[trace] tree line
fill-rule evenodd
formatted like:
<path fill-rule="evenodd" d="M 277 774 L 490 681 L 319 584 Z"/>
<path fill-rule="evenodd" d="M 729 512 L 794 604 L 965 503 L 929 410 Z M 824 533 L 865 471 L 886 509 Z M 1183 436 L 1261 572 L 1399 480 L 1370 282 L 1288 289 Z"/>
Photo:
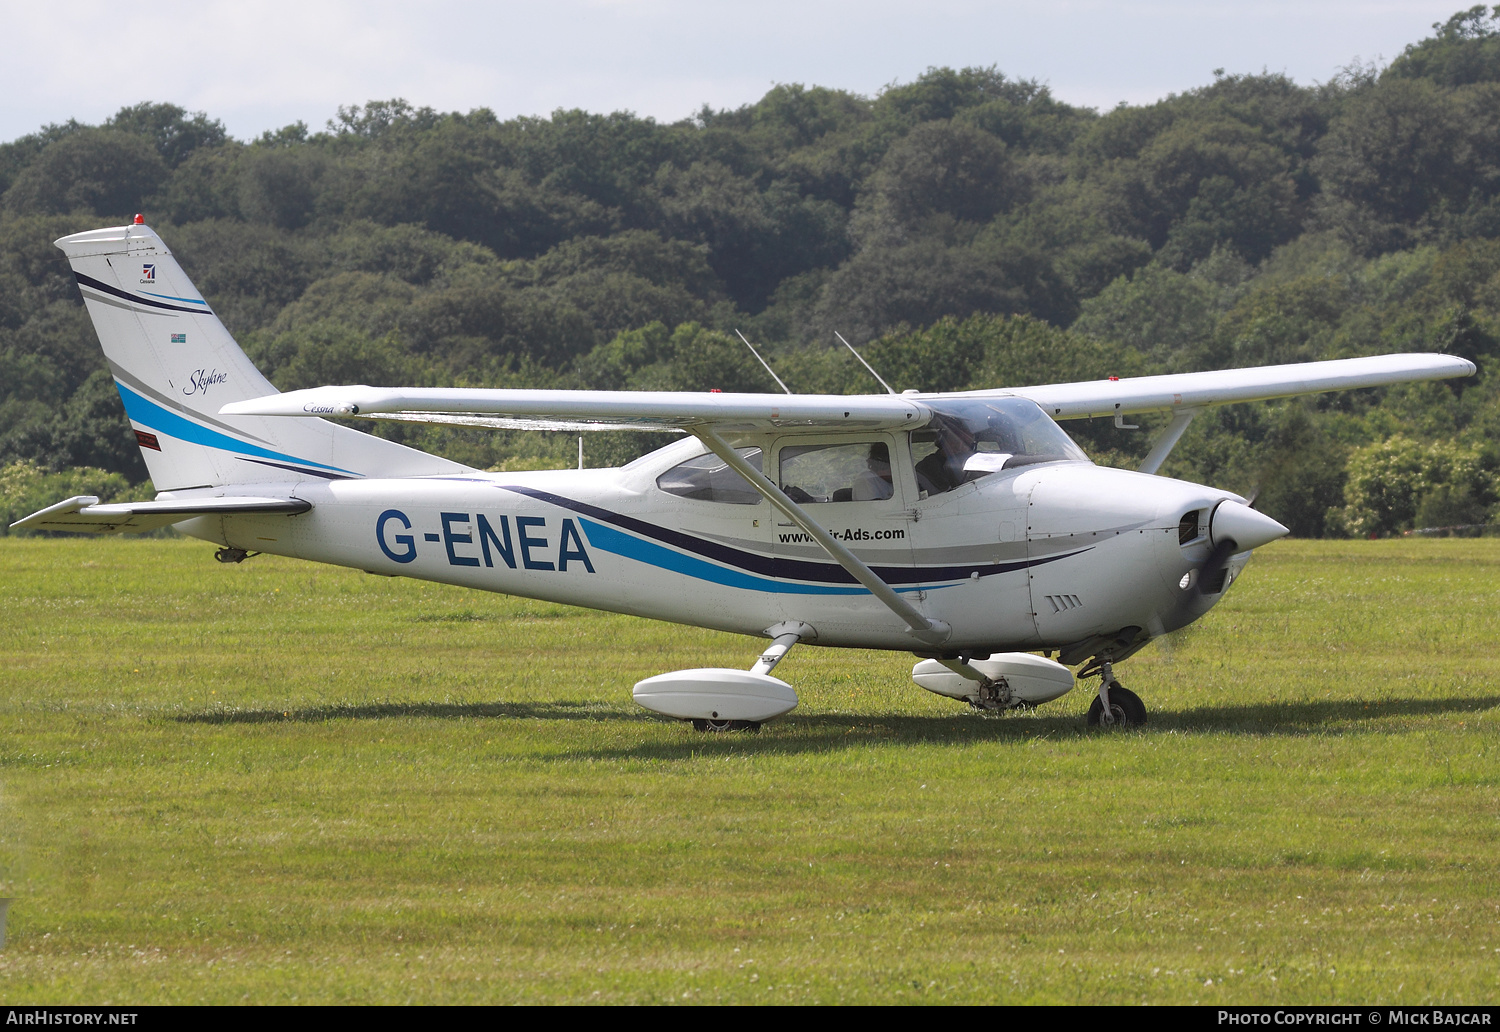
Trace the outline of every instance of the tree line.
<path fill-rule="evenodd" d="M 841 330 L 897 388 L 964 389 L 1420 350 L 1443 350 L 1478 362 L 1479 378 L 1218 410 L 1197 420 L 1163 472 L 1261 495 L 1259 505 L 1303 535 L 1367 534 L 1492 521 L 1500 497 L 1495 364 L 1500 346 L 1500 8 L 1459 11 L 1383 68 L 1353 65 L 1326 83 L 1302 86 L 1281 75 L 1227 75 L 1156 103 L 1101 112 L 1063 103 L 1044 85 L 990 68 L 936 69 L 870 97 L 824 87 L 777 85 L 755 103 L 667 124 L 621 112 L 502 120 L 486 109 L 443 113 L 395 99 L 341 108 L 320 132 L 299 122 L 247 142 L 231 139 L 217 119 L 163 102 L 128 106 L 100 125 L 54 124 L 0 147 L 0 504 L 14 518 L 51 490 L 93 482 L 107 495 L 148 492 L 143 468 L 56 236 L 146 214 L 232 332 L 280 389 L 337 383 L 767 391 L 776 387 L 732 333 L 742 329 L 797 392 L 864 392 L 876 386 L 832 337 Z M 399 426 L 378 431 L 489 469 L 566 464 L 576 445 L 559 435 Z M 1157 420 L 1137 432 L 1075 421 L 1067 426 L 1098 462 L 1138 463 Z M 586 443 L 590 465 L 623 461 L 659 441 L 647 434 L 596 434 Z"/>

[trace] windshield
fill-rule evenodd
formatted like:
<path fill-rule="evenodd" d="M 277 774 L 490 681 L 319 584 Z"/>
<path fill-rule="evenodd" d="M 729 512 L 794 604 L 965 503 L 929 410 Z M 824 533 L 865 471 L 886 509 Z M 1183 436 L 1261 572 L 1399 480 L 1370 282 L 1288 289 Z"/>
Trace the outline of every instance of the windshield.
<path fill-rule="evenodd" d="M 1087 456 L 1045 412 L 1033 402 L 1022 398 L 992 398 L 984 399 L 945 399 L 926 402 L 936 414 L 927 427 L 910 434 L 919 490 L 931 495 L 949 491 L 967 482 L 1001 470 L 1039 463 L 1062 461 L 1088 461 Z"/>

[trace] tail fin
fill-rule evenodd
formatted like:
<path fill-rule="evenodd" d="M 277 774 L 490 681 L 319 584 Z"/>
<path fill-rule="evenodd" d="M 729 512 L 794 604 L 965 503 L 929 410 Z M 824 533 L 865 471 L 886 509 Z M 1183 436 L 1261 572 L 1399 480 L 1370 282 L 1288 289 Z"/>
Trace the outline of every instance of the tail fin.
<path fill-rule="evenodd" d="M 190 282 L 156 232 L 140 223 L 71 235 L 55 241 L 69 259 L 154 484 L 160 491 L 255 483 L 440 474 L 466 470 L 458 464 L 323 420 L 218 415 L 226 403 L 277 393 L 276 389 L 254 366 Z"/>

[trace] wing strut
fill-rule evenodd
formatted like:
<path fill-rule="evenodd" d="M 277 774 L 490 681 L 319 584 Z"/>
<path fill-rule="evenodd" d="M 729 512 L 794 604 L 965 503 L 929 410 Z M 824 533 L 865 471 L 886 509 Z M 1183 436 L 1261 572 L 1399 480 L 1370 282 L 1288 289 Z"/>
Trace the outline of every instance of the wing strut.
<path fill-rule="evenodd" d="M 927 618 L 891 587 L 847 548 L 838 542 L 805 511 L 774 483 L 751 465 L 708 425 L 697 425 L 689 428 L 705 445 L 766 497 L 769 502 L 789 517 L 862 585 L 906 623 L 912 635 L 929 644 L 939 644 L 949 637 L 952 629 L 944 622 Z"/>
<path fill-rule="evenodd" d="M 1179 441 L 1194 418 L 1203 409 L 1199 408 L 1190 408 L 1178 412 L 1156 441 L 1148 455 L 1138 467 L 1138 471 L 1149 474 L 1156 473 Z"/>

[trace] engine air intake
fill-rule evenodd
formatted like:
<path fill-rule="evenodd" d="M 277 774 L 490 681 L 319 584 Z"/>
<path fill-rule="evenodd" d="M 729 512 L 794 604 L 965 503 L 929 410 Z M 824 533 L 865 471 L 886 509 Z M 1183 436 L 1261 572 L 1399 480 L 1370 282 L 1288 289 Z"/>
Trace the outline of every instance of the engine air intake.
<path fill-rule="evenodd" d="M 1195 509 L 1189 511 L 1183 515 L 1179 523 L 1179 544 L 1184 545 L 1196 539 L 1201 535 L 1200 526 L 1200 510 Z"/>

